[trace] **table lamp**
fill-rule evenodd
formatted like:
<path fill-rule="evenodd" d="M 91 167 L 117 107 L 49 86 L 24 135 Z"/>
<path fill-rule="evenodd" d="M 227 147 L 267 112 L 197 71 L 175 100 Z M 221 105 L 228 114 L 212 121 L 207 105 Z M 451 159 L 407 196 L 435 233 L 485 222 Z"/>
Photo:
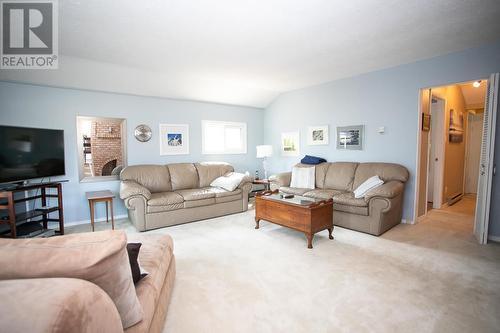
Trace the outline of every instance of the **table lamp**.
<path fill-rule="evenodd" d="M 273 148 L 272 145 L 260 145 L 255 147 L 257 152 L 256 157 L 259 158 L 263 158 L 263 159 L 264 179 L 268 179 L 267 170 L 267 157 L 271 157 L 273 152 Z"/>

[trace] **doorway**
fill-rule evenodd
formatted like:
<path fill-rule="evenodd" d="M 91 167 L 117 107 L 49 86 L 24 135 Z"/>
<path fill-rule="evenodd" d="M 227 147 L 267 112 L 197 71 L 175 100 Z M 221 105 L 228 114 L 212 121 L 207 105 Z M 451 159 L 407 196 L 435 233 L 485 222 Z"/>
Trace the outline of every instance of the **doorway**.
<path fill-rule="evenodd" d="M 483 123 L 482 115 L 485 105 L 487 79 L 434 87 L 422 90 L 421 99 L 421 118 L 419 144 L 419 165 L 416 199 L 416 221 L 422 220 L 432 210 L 441 210 L 445 212 L 460 212 L 468 221 L 473 222 L 475 211 L 477 187 L 479 176 L 479 170 Z M 470 233 L 473 234 L 473 223 L 467 223 Z"/>

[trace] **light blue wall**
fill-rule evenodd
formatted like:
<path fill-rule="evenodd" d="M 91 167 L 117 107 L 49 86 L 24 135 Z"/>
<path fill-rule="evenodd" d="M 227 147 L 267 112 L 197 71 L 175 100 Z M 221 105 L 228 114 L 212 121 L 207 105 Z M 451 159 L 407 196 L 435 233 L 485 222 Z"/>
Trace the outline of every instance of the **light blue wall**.
<path fill-rule="evenodd" d="M 269 160 L 271 172 L 280 172 L 289 170 L 300 158 L 279 156 L 280 142 L 280 133 L 286 131 L 300 130 L 301 140 L 301 155 L 310 154 L 323 157 L 330 161 L 375 161 L 400 163 L 409 169 L 411 176 L 405 191 L 403 219 L 413 221 L 414 203 L 419 94 L 421 88 L 485 78 L 491 73 L 500 71 L 500 42 L 490 45 L 423 61 L 365 74 L 283 94 L 274 101 L 266 110 L 264 119 L 265 133 L 265 144 L 272 144 L 277 154 Z M 363 151 L 340 151 L 335 149 L 336 126 L 365 124 L 365 146 Z M 306 146 L 306 136 L 307 125 L 330 125 L 330 144 L 326 146 Z M 376 132 L 379 126 L 385 126 L 387 132 L 382 135 Z"/>
<path fill-rule="evenodd" d="M 70 182 L 63 185 L 65 217 L 67 222 L 89 220 L 88 204 L 85 199 L 85 191 L 109 189 L 117 193 L 119 189 L 119 181 L 113 181 L 94 183 L 80 183 L 78 177 L 77 158 L 76 115 L 125 118 L 127 122 L 127 152 L 129 165 L 146 163 L 161 164 L 177 162 L 194 162 L 212 160 L 230 162 L 238 172 L 249 170 L 251 174 L 262 164 L 255 157 L 255 146 L 263 143 L 263 110 L 254 108 L 230 106 L 210 103 L 191 102 L 156 98 L 56 88 L 0 82 L 0 124 L 7 125 L 61 129 L 65 130 L 66 178 Z M 201 123 L 202 119 L 247 122 L 247 155 L 201 155 Z M 158 123 L 190 124 L 190 155 L 159 156 Z M 147 123 L 152 129 L 153 137 L 148 143 L 140 143 L 133 136 L 133 130 L 137 124 Z M 115 215 L 127 214 L 121 200 L 115 200 Z M 100 217 L 106 216 L 102 207 L 97 211 Z"/>

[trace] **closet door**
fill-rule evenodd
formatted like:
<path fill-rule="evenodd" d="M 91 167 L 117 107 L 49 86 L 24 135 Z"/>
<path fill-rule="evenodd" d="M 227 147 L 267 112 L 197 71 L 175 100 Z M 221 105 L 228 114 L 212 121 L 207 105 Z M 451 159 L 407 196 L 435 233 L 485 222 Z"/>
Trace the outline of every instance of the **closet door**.
<path fill-rule="evenodd" d="M 491 196 L 491 188 L 493 172 L 493 160 L 495 136 L 495 132 L 497 117 L 499 86 L 499 73 L 491 75 L 488 83 L 488 87 L 486 96 L 483 129 L 483 134 L 481 148 L 481 153 L 477 197 L 474 233 L 480 244 L 487 244 L 489 216 Z"/>

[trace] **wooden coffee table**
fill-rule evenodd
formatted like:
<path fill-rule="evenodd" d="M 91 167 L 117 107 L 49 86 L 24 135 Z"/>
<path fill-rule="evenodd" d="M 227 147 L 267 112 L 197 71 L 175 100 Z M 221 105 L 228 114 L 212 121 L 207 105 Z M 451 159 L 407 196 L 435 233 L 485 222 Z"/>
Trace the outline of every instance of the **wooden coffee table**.
<path fill-rule="evenodd" d="M 312 242 L 314 234 L 323 230 L 328 230 L 329 234 L 329 239 L 333 239 L 332 233 L 333 231 L 333 203 L 332 199 L 326 200 L 321 200 L 299 196 L 294 196 L 294 198 L 288 199 L 281 198 L 278 190 L 261 192 L 256 194 L 255 209 L 256 212 L 255 219 L 256 224 L 255 229 L 259 229 L 259 224 L 260 220 L 264 220 L 286 227 L 302 232 L 307 236 L 308 248 L 312 248 Z"/>

